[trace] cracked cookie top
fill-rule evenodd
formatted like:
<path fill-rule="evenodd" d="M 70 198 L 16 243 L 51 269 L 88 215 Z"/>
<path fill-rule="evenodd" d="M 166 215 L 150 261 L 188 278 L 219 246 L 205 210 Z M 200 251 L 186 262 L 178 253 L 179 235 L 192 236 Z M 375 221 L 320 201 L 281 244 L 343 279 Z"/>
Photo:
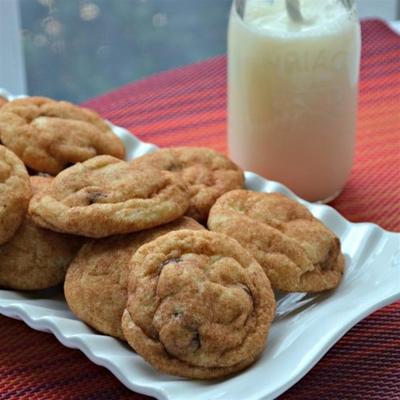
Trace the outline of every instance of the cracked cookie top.
<path fill-rule="evenodd" d="M 43 227 L 62 232 L 97 238 L 118 234 L 133 232 L 164 224 L 174 220 L 183 215 L 189 206 L 189 197 L 185 186 L 180 179 L 171 173 L 155 170 L 138 170 L 133 165 L 110 156 L 97 156 L 83 163 L 79 163 L 63 171 L 55 177 L 48 189 L 34 196 L 30 202 L 29 209 L 30 214 L 36 223 Z"/>
<path fill-rule="evenodd" d="M 63 169 L 75 163 L 84 161 L 98 155 L 104 154 L 123 159 L 125 153 L 123 143 L 112 131 L 107 123 L 97 114 L 91 110 L 85 109 L 64 101 L 57 101 L 43 97 L 29 97 L 11 101 L 3 105 L 0 110 L 0 138 L 3 144 L 14 152 L 20 157 L 27 167 L 39 172 L 43 172 L 55 175 Z"/>
<path fill-rule="evenodd" d="M 210 211 L 208 226 L 210 230 L 223 233 L 234 238 L 256 258 L 269 278 L 273 287 L 285 291 L 316 292 L 330 289 L 336 287 L 339 283 L 343 274 L 344 266 L 344 258 L 341 252 L 339 239 L 324 225 L 318 220 L 301 204 L 279 193 L 262 193 L 243 190 L 234 190 L 220 197 Z"/>
<path fill-rule="evenodd" d="M 0 246 L 0 286 L 18 290 L 35 290 L 48 288 L 58 284 L 63 281 L 68 266 L 77 252 L 82 242 L 82 238 L 71 236 L 50 231 L 39 227 L 33 222 L 29 216 L 26 216 L 18 229 L 11 239 L 6 243 Z M 32 187 L 34 193 L 39 193 L 47 187 L 51 183 L 51 178 L 35 176 L 30 178 Z"/>
<path fill-rule="evenodd" d="M 274 296 L 268 280 L 258 263 L 234 240 L 224 235 L 212 232 L 182 230 L 164 235 L 142 246 L 131 259 L 128 287 L 128 302 L 122 318 L 122 328 L 128 343 L 146 360 L 156 368 L 164 372 L 185 377 L 201 379 L 215 378 L 231 374 L 248 366 L 257 358 L 263 349 L 275 308 Z"/>
<path fill-rule="evenodd" d="M 65 279 L 64 290 L 65 296 L 69 306 L 75 315 L 100 332 L 124 339 L 121 327 L 121 317 L 127 301 L 127 284 L 130 259 L 140 246 L 168 232 L 183 229 L 204 230 L 205 228 L 194 220 L 187 217 L 182 217 L 177 220 L 164 225 L 143 231 L 125 235 L 117 235 L 106 238 L 88 241 L 83 246 L 69 268 Z"/>
<path fill-rule="evenodd" d="M 186 214 L 200 222 L 206 222 L 209 211 L 214 202 L 225 192 L 243 187 L 244 179 L 243 171 L 231 161 L 223 155 L 214 150 L 206 148 L 182 147 L 172 148 L 161 149 L 151 154 L 147 154 L 132 161 L 133 165 L 143 168 L 155 168 L 172 172 L 182 178 L 188 187 L 190 195 L 190 206 Z"/>
<path fill-rule="evenodd" d="M 27 171 L 21 160 L 11 151 L 0 145 L 0 245 L 8 241 L 14 234 L 20 225 L 25 215 L 31 195 L 31 187 Z"/>

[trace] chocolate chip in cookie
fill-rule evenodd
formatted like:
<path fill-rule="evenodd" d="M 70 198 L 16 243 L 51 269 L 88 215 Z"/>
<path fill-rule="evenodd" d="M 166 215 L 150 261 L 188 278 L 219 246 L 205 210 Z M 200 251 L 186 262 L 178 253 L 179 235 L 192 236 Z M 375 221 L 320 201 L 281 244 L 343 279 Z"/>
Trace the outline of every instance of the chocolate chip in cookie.
<path fill-rule="evenodd" d="M 124 340 L 121 325 L 121 317 L 127 301 L 127 284 L 130 259 L 140 246 L 170 231 L 185 229 L 199 230 L 205 228 L 194 220 L 187 217 L 182 217 L 177 220 L 167 224 L 140 232 L 123 235 L 118 235 L 96 240 L 91 240 L 85 243 L 70 266 L 65 279 L 64 290 L 67 303 L 75 315 L 95 329 L 101 332 Z"/>
<path fill-rule="evenodd" d="M 232 374 L 245 368 L 254 362 L 263 350 L 275 309 L 275 299 L 268 279 L 255 259 L 234 240 L 222 234 L 205 231 L 182 230 L 168 233 L 140 247 L 131 259 L 128 281 L 128 301 L 122 319 L 122 328 L 127 341 L 143 358 L 160 371 L 180 376 L 198 379 L 216 378 Z"/>

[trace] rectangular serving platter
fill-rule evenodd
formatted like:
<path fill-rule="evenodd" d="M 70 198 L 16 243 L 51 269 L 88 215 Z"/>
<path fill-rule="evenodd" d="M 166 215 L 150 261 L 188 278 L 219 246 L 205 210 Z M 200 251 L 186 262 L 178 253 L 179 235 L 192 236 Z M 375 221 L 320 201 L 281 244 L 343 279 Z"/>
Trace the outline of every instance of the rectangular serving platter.
<path fill-rule="evenodd" d="M 68 308 L 60 288 L 34 292 L 23 292 L 0 289 L 0 314 L 21 320 L 34 329 L 54 334 L 63 345 L 81 350 L 91 361 L 108 369 L 127 387 L 134 391 L 152 396 L 158 399 L 192 400 L 203 399 L 240 399 L 255 400 L 275 398 L 301 379 L 350 328 L 375 310 L 400 299 L 400 234 L 385 231 L 376 225 L 368 223 L 351 223 L 329 206 L 309 203 L 299 198 L 283 185 L 263 178 L 251 172 L 246 172 L 246 188 L 261 192 L 280 192 L 302 203 L 318 218 L 334 231 L 341 241 L 346 260 L 346 269 L 343 280 L 338 289 L 320 294 L 277 294 L 277 314 L 270 331 L 267 345 L 259 361 L 243 372 L 227 379 L 214 381 L 192 381 L 162 374 L 154 370 L 123 342 L 96 332 L 75 317 Z M 128 160 L 156 150 L 156 146 L 142 142 L 126 129 L 110 124 L 115 134 L 124 141 Z M 15 98 L 0 88 L 0 97 Z"/>

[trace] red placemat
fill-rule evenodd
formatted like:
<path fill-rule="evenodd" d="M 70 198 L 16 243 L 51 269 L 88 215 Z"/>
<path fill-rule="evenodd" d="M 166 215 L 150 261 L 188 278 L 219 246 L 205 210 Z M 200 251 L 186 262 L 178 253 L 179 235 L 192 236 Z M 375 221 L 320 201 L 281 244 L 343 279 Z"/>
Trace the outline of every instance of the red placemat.
<path fill-rule="evenodd" d="M 372 221 L 389 230 L 400 231 L 400 38 L 379 21 L 363 22 L 363 55 L 358 137 L 356 158 L 352 176 L 343 193 L 332 205 L 352 221 Z M 161 74 L 129 85 L 86 103 L 114 123 L 128 128 L 143 140 L 163 146 L 182 145 L 202 145 L 225 151 L 226 108 L 225 57 L 218 57 L 210 60 Z M 1 330 L 0 343 L 0 399 L 143 399 L 147 397 L 129 392 L 108 371 L 91 363 L 78 351 L 65 348 L 52 336 L 33 331 L 20 322 L 0 317 Z M 341 339 L 307 376 L 285 394 L 282 399 L 400 399 L 400 303 L 398 302 L 375 313 L 360 323 Z"/>

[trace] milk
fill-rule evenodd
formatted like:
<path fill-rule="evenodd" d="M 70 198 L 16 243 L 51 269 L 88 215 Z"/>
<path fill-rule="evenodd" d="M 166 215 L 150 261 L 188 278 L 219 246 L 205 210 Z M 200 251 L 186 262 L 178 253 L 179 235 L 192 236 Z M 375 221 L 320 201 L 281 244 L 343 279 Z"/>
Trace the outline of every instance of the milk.
<path fill-rule="evenodd" d="M 286 11 L 284 0 L 247 0 L 243 20 L 232 6 L 228 38 L 228 136 L 229 152 L 232 159 L 245 169 L 256 172 L 269 179 L 282 182 L 300 196 L 310 201 L 329 200 L 341 191 L 350 173 L 354 151 L 360 51 L 360 26 L 354 15 L 337 0 L 300 0 L 301 8 L 306 24 L 292 22 Z"/>

